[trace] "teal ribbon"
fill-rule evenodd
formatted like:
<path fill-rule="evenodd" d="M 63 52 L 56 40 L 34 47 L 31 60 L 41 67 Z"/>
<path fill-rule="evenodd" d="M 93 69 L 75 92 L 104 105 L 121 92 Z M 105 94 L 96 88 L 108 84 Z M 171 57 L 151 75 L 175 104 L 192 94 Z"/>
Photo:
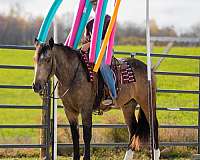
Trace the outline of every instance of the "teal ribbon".
<path fill-rule="evenodd" d="M 86 0 L 86 2 L 82 17 L 81 16 L 81 20 L 78 31 L 77 32 L 74 44 L 74 48 L 77 48 L 83 33 L 86 25 L 87 23 L 87 21 L 90 15 L 92 9 L 92 5 L 90 1 L 91 0 Z"/>
<path fill-rule="evenodd" d="M 50 26 L 57 10 L 62 2 L 62 0 L 55 0 L 48 13 L 45 19 L 44 19 L 42 24 L 37 38 L 40 42 L 41 43 L 45 43 L 48 33 Z"/>
<path fill-rule="evenodd" d="M 101 42 L 103 33 L 104 24 L 106 12 L 108 1 L 109 0 L 104 0 L 102 8 L 101 17 L 99 27 L 97 40 L 96 45 L 96 53 L 95 56 L 96 54 L 95 58 L 96 56 L 95 61 L 96 62 L 98 55 L 100 51 L 101 46 Z"/>

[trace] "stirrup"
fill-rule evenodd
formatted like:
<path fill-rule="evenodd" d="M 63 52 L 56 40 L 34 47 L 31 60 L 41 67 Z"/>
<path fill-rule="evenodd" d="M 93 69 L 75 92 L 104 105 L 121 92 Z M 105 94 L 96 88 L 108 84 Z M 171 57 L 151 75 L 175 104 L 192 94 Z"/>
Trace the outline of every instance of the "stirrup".
<path fill-rule="evenodd" d="M 101 105 L 108 106 L 109 106 L 113 104 L 113 103 L 112 99 L 106 99 L 101 102 L 103 104 Z"/>
<path fill-rule="evenodd" d="M 101 102 L 102 105 L 110 108 L 111 109 L 119 109 L 118 104 L 117 106 L 116 100 L 108 99 L 104 100 Z"/>

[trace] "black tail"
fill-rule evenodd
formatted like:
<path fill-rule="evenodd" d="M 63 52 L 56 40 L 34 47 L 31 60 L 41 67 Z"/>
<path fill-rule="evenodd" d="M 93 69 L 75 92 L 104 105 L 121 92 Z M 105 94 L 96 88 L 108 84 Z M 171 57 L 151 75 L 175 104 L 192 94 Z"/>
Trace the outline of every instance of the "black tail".
<path fill-rule="evenodd" d="M 149 124 L 144 113 L 142 109 L 140 107 L 138 115 L 138 123 L 137 127 L 138 126 L 135 134 L 132 140 L 132 144 L 131 145 L 134 150 L 140 150 L 140 147 L 144 145 L 144 144 L 148 144 L 149 140 L 150 133 L 150 129 Z"/>

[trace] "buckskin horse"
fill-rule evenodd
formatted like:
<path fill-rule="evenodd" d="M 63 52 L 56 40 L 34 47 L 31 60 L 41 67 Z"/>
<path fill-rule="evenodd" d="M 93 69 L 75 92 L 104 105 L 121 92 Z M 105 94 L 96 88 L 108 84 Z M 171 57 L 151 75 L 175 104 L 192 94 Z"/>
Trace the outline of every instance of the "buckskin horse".
<path fill-rule="evenodd" d="M 92 118 L 93 108 L 97 91 L 97 78 L 94 77 L 94 82 L 88 82 L 86 73 L 79 56 L 80 51 L 58 44 L 54 44 L 53 38 L 49 40 L 49 44 L 40 44 L 36 38 L 35 43 L 36 50 L 34 57 L 35 75 L 33 85 L 34 92 L 38 93 L 42 95 L 46 87 L 45 87 L 48 80 L 54 75 L 56 76 L 59 82 L 58 85 L 58 93 L 64 106 L 65 113 L 70 124 L 73 144 L 73 160 L 80 160 L 79 143 L 78 117 L 80 113 L 82 117 L 84 149 L 84 160 L 90 160 L 90 143 L 92 135 Z M 130 141 L 125 155 L 124 160 L 132 159 L 135 150 L 139 150 L 144 145 L 149 145 L 149 116 L 148 99 L 147 86 L 148 88 L 146 65 L 142 62 L 134 58 L 128 58 L 126 59 L 134 70 L 136 82 L 121 85 L 118 93 L 117 104 L 122 111 L 128 128 Z M 155 154 L 156 160 L 159 159 L 160 153 L 158 141 L 158 122 L 156 116 L 156 87 L 154 74 L 152 72 L 152 90 L 154 121 L 154 126 Z M 137 120 L 135 114 L 135 110 L 138 103 L 140 106 Z"/>

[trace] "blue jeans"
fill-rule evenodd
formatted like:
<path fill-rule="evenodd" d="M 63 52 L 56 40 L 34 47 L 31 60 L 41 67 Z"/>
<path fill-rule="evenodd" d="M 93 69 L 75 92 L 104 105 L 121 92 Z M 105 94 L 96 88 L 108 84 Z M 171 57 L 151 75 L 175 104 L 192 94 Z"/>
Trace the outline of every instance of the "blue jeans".
<path fill-rule="evenodd" d="M 112 70 L 109 65 L 105 64 L 104 61 L 103 61 L 100 67 L 100 70 L 103 77 L 104 81 L 108 87 L 111 93 L 111 97 L 114 99 L 118 98 L 117 97 L 116 89 L 115 85 L 114 74 Z"/>

